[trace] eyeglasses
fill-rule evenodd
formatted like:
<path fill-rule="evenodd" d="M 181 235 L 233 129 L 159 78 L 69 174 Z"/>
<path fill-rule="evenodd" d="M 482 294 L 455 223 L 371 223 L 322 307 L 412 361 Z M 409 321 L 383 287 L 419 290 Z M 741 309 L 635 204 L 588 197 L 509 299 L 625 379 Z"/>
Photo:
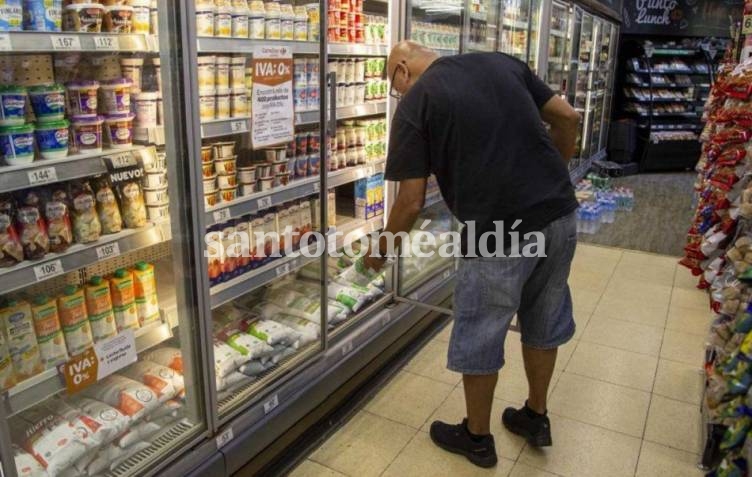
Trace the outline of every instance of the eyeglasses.
<path fill-rule="evenodd" d="M 402 97 L 402 93 L 394 89 L 394 83 L 396 76 L 398 70 L 400 66 L 404 68 L 409 78 L 409 71 L 407 68 L 406 64 L 403 62 L 397 64 L 393 73 L 390 81 L 390 85 L 389 96 L 399 101 Z"/>

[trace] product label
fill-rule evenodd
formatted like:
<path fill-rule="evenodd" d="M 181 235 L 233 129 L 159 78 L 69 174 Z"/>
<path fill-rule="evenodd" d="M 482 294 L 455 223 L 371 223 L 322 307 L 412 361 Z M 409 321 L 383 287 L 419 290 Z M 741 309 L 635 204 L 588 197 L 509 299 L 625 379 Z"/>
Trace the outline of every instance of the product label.
<path fill-rule="evenodd" d="M 293 69 L 292 50 L 286 46 L 255 45 L 253 53 L 253 64 L 254 78 L 252 95 L 253 101 L 252 108 L 253 114 L 252 143 L 254 149 L 294 141 L 293 85 L 292 78 Z"/>

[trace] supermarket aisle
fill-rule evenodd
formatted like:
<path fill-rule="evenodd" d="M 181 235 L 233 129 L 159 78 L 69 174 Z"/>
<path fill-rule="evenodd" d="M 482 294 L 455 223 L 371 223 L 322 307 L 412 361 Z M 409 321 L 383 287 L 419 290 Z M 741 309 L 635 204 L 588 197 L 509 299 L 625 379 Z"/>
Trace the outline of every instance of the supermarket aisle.
<path fill-rule="evenodd" d="M 527 447 L 523 440 L 503 430 L 499 418 L 503 408 L 523 403 L 527 392 L 518 335 L 511 333 L 507 349 L 507 365 L 502 372 L 497 390 L 492 428 L 500 458 L 498 467 L 485 471 L 456 456 L 437 449 L 426 432 L 434 419 L 457 421 L 465 415 L 460 376 L 444 368 L 450 325 L 438 335 L 354 417 L 293 472 L 292 476 L 371 476 L 484 475 L 525 477 L 542 476 L 702 476 L 695 466 L 700 450 L 699 406 L 702 387 L 700 368 L 704 336 L 709 320 L 705 293 L 696 290 L 687 270 L 677 267 L 675 258 L 582 244 L 578 249 L 570 283 L 573 291 L 578 329 L 575 339 L 561 349 L 549 404 L 555 446 L 542 452 Z"/>

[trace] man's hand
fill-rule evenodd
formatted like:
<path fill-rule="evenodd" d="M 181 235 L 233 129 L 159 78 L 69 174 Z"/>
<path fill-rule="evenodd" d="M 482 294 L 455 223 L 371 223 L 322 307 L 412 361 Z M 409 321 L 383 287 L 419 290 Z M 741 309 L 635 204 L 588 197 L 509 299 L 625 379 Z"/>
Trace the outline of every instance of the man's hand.
<path fill-rule="evenodd" d="M 376 273 L 380 272 L 384 266 L 387 260 L 386 257 L 377 257 L 369 255 L 363 257 L 363 265 L 366 271 L 372 271 Z"/>
<path fill-rule="evenodd" d="M 578 129 L 581 118 L 579 114 L 564 100 L 555 94 L 543 107 L 541 111 L 541 116 L 543 120 L 551 126 L 550 134 L 556 147 L 562 156 L 564 160 L 568 163 L 575 153 L 577 147 L 576 142 Z"/>

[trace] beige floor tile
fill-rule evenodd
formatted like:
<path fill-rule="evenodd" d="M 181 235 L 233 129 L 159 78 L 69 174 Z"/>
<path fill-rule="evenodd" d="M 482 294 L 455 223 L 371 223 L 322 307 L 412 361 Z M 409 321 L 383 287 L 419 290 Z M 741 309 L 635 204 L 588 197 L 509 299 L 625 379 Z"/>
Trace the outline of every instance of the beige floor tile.
<path fill-rule="evenodd" d="M 427 432 L 418 432 L 382 475 L 389 477 L 461 476 L 486 476 L 501 477 L 508 476 L 515 462 L 504 458 L 500 458 L 497 466 L 490 469 L 482 469 L 469 462 L 465 457 L 442 450 L 433 443 Z"/>
<path fill-rule="evenodd" d="M 523 361 L 509 360 L 501 371 L 499 376 L 499 380 L 495 390 L 494 397 L 519 405 L 524 403 L 528 396 L 528 384 L 524 369 Z M 550 396 L 562 372 L 555 369 L 549 388 L 549 396 Z"/>
<path fill-rule="evenodd" d="M 640 439 L 552 414 L 553 447 L 542 450 L 525 447 L 519 461 L 524 464 L 568 477 L 630 477 L 634 475 L 640 449 Z"/>
<path fill-rule="evenodd" d="M 674 270 L 678 265 L 680 258 L 644 252 L 626 250 L 622 255 L 619 265 L 636 266 L 641 266 Z"/>
<path fill-rule="evenodd" d="M 599 293 L 602 293 L 606 288 L 611 276 L 611 271 L 605 272 L 601 269 L 594 269 L 592 265 L 578 265 L 575 263 L 571 269 L 568 281 L 571 288 L 584 289 Z"/>
<path fill-rule="evenodd" d="M 574 353 L 566 368 L 566 372 L 584 376 L 648 392 L 652 390 L 658 359 L 654 357 L 586 342 L 581 342 Z"/>
<path fill-rule="evenodd" d="M 573 338 L 576 340 L 580 339 L 592 316 L 592 311 L 588 311 L 575 308 L 573 311 L 576 327 L 575 333 Z"/>
<path fill-rule="evenodd" d="M 557 477 L 557 474 L 553 474 L 530 466 L 519 462 L 517 462 L 511 472 L 510 477 Z"/>
<path fill-rule="evenodd" d="M 420 428 L 451 392 L 453 387 L 447 384 L 404 371 L 402 371 L 366 405 L 365 409 L 375 414 L 407 425 L 416 429 Z"/>
<path fill-rule="evenodd" d="M 425 345 L 423 349 L 414 357 L 410 361 L 404 368 L 406 370 L 416 374 L 449 384 L 453 386 L 457 385 L 461 379 L 461 375 L 446 368 L 448 343 L 431 341 Z"/>
<path fill-rule="evenodd" d="M 594 265 L 600 268 L 613 268 L 619 261 L 624 253 L 622 249 L 601 246 L 580 242 L 577 246 L 574 261 L 576 263 L 581 261 L 592 260 Z"/>
<path fill-rule="evenodd" d="M 694 405 L 670 399 L 657 395 L 653 395 L 650 407 L 644 439 L 653 442 L 696 454 L 700 452 L 700 409 L 698 405 Z"/>
<path fill-rule="evenodd" d="M 448 343 L 450 340 L 452 330 L 453 326 L 453 321 L 450 321 L 443 329 L 443 330 L 434 337 L 433 341 L 438 341 Z"/>
<path fill-rule="evenodd" d="M 692 308 L 710 313 L 710 304 L 708 292 L 704 290 L 688 290 L 684 288 L 674 288 L 674 292 L 671 295 L 671 306 L 674 306 L 686 308 Z"/>
<path fill-rule="evenodd" d="M 655 326 L 661 328 L 665 327 L 667 316 L 668 304 L 656 304 L 647 299 L 644 300 L 620 298 L 612 294 L 608 296 L 603 296 L 593 314 L 593 319 L 600 318 L 614 319 L 634 323 Z"/>
<path fill-rule="evenodd" d="M 652 306 L 667 308 L 671 299 L 672 289 L 672 285 L 658 285 L 646 282 L 642 280 L 634 280 L 615 275 L 608 284 L 603 296 L 604 299 L 615 299 L 628 300 L 635 304 L 648 303 Z"/>
<path fill-rule="evenodd" d="M 658 364 L 658 368 L 653 393 L 663 396 L 692 404 L 699 405 L 701 401 L 704 387 L 704 379 L 701 371 L 700 362 L 694 365 L 660 359 Z"/>
<path fill-rule="evenodd" d="M 647 263 L 639 265 L 626 262 L 623 259 L 616 268 L 613 276 L 624 279 L 629 279 L 662 286 L 673 286 L 675 268 L 666 266 L 660 266 L 656 264 Z"/>
<path fill-rule="evenodd" d="M 525 443 L 524 439 L 513 434 L 507 431 L 501 423 L 501 416 L 504 409 L 511 406 L 516 407 L 516 404 L 498 399 L 494 399 L 491 420 L 491 432 L 494 436 L 496 445 L 497 454 L 502 457 L 513 460 L 517 459 Z M 422 429 L 425 432 L 429 432 L 431 423 L 436 420 L 440 420 L 452 424 L 460 422 L 467 415 L 463 390 L 461 387 L 457 387 L 446 400 L 428 420 Z"/>
<path fill-rule="evenodd" d="M 618 320 L 599 318 L 594 314 L 582 336 L 581 341 L 588 342 L 658 357 L 661 345 L 661 335 L 664 329 L 651 326 Z"/>
<path fill-rule="evenodd" d="M 660 355 L 661 358 L 666 359 L 683 362 L 692 365 L 698 365 L 703 362 L 703 358 L 705 346 L 705 337 L 680 331 L 666 330 L 664 337 Z"/>
<path fill-rule="evenodd" d="M 680 307 L 676 306 L 670 306 L 668 314 L 668 318 L 666 324 L 667 329 L 705 336 L 707 336 L 710 326 L 714 318 L 714 314 L 708 309 L 702 310 L 695 308 Z"/>
<path fill-rule="evenodd" d="M 592 312 L 596 307 L 601 297 L 601 293 L 589 290 L 570 287 L 574 308 L 586 312 Z"/>
<path fill-rule="evenodd" d="M 657 476 L 666 477 L 700 477 L 705 474 L 696 467 L 700 457 L 693 454 L 673 449 L 657 444 L 646 441 L 643 442 L 637 470 L 636 477 L 653 477 Z"/>
<path fill-rule="evenodd" d="M 369 476 L 378 476 L 384 471 L 416 433 L 415 429 L 367 412 L 360 412 L 325 442 L 310 456 L 311 460 L 348 475 Z"/>
<path fill-rule="evenodd" d="M 679 288 L 693 290 L 697 290 L 697 285 L 699 281 L 699 277 L 692 275 L 690 271 L 686 267 L 682 266 L 678 266 L 676 270 L 673 286 Z"/>
<path fill-rule="evenodd" d="M 287 477 L 344 477 L 346 475 L 310 460 L 305 460 L 290 473 Z"/>
<path fill-rule="evenodd" d="M 650 393 L 636 390 L 564 372 L 560 378 L 549 401 L 549 412 L 573 419 L 637 437 L 642 437 L 646 417 L 650 401 Z"/>

